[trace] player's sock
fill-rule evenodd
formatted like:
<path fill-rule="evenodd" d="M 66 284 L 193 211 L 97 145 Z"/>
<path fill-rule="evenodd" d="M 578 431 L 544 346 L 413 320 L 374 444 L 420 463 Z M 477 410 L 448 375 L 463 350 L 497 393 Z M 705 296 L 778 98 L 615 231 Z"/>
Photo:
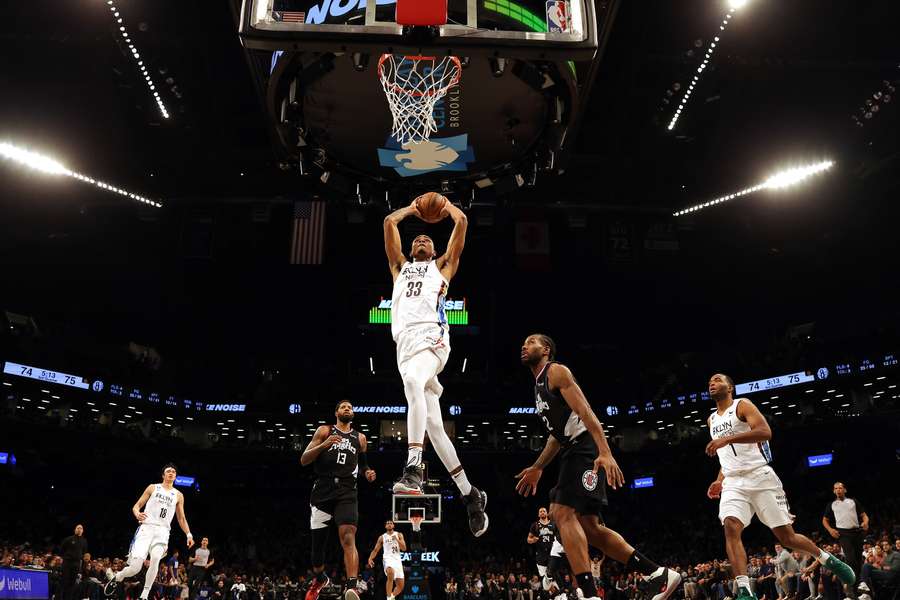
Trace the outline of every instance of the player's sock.
<path fill-rule="evenodd" d="M 419 466 L 422 461 L 422 456 L 423 448 L 420 446 L 410 446 L 408 450 L 408 454 L 407 467 L 412 467 Z"/>
<path fill-rule="evenodd" d="M 644 556 L 636 549 L 629 559 L 626 565 L 626 572 L 638 571 L 643 575 L 649 575 L 661 567 Z"/>
<path fill-rule="evenodd" d="M 597 596 L 597 592 L 591 572 L 585 572 L 575 576 L 579 588 L 582 592 L 585 598 L 592 598 Z"/>
<path fill-rule="evenodd" d="M 462 494 L 466 496 L 471 492 L 472 486 L 469 481 L 464 470 L 461 470 L 455 474 L 451 476 L 454 481 Z"/>
<path fill-rule="evenodd" d="M 825 565 L 826 562 L 830 556 L 828 553 L 823 550 L 820 549 L 819 554 L 816 558 L 816 559 L 820 564 Z"/>
<path fill-rule="evenodd" d="M 743 589 L 750 590 L 749 576 L 745 575 L 740 575 L 735 578 L 738 587 Z"/>

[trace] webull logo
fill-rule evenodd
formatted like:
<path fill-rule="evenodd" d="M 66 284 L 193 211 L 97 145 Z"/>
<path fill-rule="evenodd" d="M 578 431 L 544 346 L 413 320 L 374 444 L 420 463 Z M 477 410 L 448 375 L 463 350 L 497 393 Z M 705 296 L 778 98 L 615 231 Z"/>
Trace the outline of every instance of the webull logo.
<path fill-rule="evenodd" d="M 0 592 L 32 592 L 32 583 L 31 579 L 5 576 L 6 577 L 0 577 Z"/>

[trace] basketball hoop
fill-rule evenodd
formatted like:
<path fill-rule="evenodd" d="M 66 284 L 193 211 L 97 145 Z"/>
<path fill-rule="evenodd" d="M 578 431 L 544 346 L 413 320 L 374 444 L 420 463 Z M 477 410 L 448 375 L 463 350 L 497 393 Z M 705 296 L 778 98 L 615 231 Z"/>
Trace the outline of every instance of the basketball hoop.
<path fill-rule="evenodd" d="M 402 145 L 409 143 L 420 143 L 428 140 L 431 134 L 438 130 L 433 114 L 436 103 L 453 87 L 460 82 L 462 66 L 458 57 L 404 56 L 385 54 L 380 59 L 378 65 L 378 74 L 393 117 L 392 136 Z"/>
<path fill-rule="evenodd" d="M 412 530 L 415 532 L 419 532 L 421 529 L 421 525 L 424 520 L 424 517 L 419 515 L 411 515 L 409 518 L 412 525 Z"/>

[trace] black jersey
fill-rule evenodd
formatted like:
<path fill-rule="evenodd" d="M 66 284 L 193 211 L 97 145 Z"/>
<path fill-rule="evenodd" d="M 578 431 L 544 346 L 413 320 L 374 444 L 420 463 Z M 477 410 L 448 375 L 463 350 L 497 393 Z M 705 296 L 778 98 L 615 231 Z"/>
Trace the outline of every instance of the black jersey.
<path fill-rule="evenodd" d="M 537 412 L 549 433 L 553 436 L 565 447 L 574 439 L 586 431 L 586 427 L 577 414 L 572 411 L 559 391 L 552 391 L 549 386 L 548 373 L 553 362 L 548 362 L 537 376 L 535 383 L 535 399 Z"/>
<path fill-rule="evenodd" d="M 358 473 L 358 456 L 361 451 L 359 433 L 352 429 L 348 432 L 343 432 L 333 425 L 328 435 L 340 435 L 343 439 L 338 443 L 333 444 L 330 448 L 319 455 L 314 462 L 314 469 L 317 476 L 324 478 L 346 479 L 351 478 L 355 479 Z"/>
<path fill-rule="evenodd" d="M 545 524 L 539 521 L 533 523 L 530 529 L 530 534 L 540 539 L 535 544 L 535 553 L 537 557 L 549 557 L 552 547 L 554 538 L 556 534 L 556 528 L 555 524 L 549 521 Z"/>

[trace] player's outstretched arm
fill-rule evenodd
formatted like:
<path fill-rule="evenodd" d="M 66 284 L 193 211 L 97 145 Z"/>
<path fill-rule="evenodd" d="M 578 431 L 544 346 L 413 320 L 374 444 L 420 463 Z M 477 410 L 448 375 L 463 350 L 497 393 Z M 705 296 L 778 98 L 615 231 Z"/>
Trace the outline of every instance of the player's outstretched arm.
<path fill-rule="evenodd" d="M 624 477 L 621 470 L 613 457 L 601 424 L 596 415 L 591 408 L 583 392 L 569 369 L 560 363 L 554 363 L 549 367 L 548 378 L 548 383 L 551 389 L 558 389 L 568 405 L 578 416 L 582 421 L 598 447 L 599 454 L 594 464 L 595 474 L 602 466 L 606 473 L 608 484 L 615 489 L 624 485 Z"/>
<path fill-rule="evenodd" d="M 385 248 L 390 270 L 394 279 L 398 276 L 400 270 L 405 260 L 402 250 L 402 244 L 399 231 L 398 224 L 407 217 L 411 215 L 420 216 L 414 200 L 409 206 L 403 207 L 389 214 L 384 220 L 384 236 Z"/>
<path fill-rule="evenodd" d="M 538 481 L 540 480 L 543 470 L 555 457 L 560 449 L 560 445 L 557 439 L 549 434 L 544 448 L 533 465 L 524 469 L 514 477 L 517 479 L 516 490 L 521 496 L 536 495 Z"/>
<path fill-rule="evenodd" d="M 176 515 L 179 525 L 186 536 L 187 540 L 187 547 L 190 548 L 194 545 L 194 540 L 187 521 L 184 506 L 184 495 L 180 492 L 178 492 L 178 498 L 176 502 Z"/>
<path fill-rule="evenodd" d="M 339 443 L 342 438 L 336 434 L 329 437 L 330 427 L 325 425 L 318 427 L 311 441 L 301 456 L 301 465 L 306 466 L 315 461 L 321 453 L 335 443 Z"/>
<path fill-rule="evenodd" d="M 382 536 L 379 535 L 377 539 L 376 544 L 369 556 L 367 563 L 368 568 L 374 568 L 374 561 L 382 547 Z"/>
<path fill-rule="evenodd" d="M 147 518 L 146 514 L 141 511 L 148 501 L 154 490 L 154 485 L 152 484 L 147 486 L 143 493 L 132 507 L 132 513 L 139 522 L 143 522 Z"/>
<path fill-rule="evenodd" d="M 443 276 L 449 281 L 456 273 L 458 269 L 460 257 L 465 245 L 465 238 L 467 230 L 467 218 L 463 211 L 448 201 L 442 211 L 454 221 L 454 228 L 449 239 L 447 249 L 443 256 L 439 257 L 437 265 Z"/>

